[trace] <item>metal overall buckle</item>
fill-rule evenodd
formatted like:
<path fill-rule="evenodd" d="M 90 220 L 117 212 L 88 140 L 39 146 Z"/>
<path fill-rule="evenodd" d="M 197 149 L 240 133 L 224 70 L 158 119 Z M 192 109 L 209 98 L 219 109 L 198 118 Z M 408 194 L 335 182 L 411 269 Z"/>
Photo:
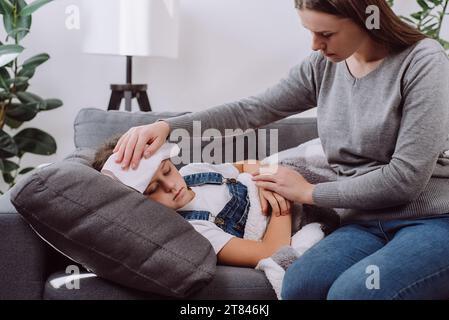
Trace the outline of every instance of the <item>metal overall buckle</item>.
<path fill-rule="evenodd" d="M 227 184 L 236 183 L 237 183 L 237 180 L 234 178 L 223 178 L 223 182 Z"/>

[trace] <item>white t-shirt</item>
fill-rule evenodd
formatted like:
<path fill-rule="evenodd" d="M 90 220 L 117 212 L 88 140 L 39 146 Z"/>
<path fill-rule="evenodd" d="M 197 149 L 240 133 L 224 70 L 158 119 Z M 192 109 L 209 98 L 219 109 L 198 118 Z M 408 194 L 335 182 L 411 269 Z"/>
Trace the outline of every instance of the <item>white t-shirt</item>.
<path fill-rule="evenodd" d="M 234 236 L 220 229 L 214 222 L 216 216 L 232 198 L 232 197 L 226 184 L 217 185 L 208 184 L 191 188 L 195 193 L 194 199 L 186 205 L 178 210 L 200 210 L 210 212 L 209 221 L 203 220 L 189 220 L 195 230 L 209 240 L 216 254 L 231 240 Z M 182 176 L 186 176 L 192 174 L 207 172 L 214 172 L 222 174 L 226 178 L 238 178 L 239 172 L 235 166 L 230 163 L 220 164 L 198 163 L 193 163 L 182 167 L 179 171 Z"/>

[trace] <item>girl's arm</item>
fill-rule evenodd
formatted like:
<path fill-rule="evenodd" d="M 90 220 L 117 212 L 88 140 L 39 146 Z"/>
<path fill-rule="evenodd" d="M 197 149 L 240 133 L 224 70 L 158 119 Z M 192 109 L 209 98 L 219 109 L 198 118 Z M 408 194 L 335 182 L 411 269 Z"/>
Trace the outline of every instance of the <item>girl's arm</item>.
<path fill-rule="evenodd" d="M 269 257 L 281 247 L 286 245 L 290 245 L 291 237 L 291 214 L 281 216 L 271 216 L 265 235 L 262 241 L 247 240 L 235 237 L 228 242 L 217 255 L 218 262 L 222 264 L 235 266 L 248 267 L 255 267 L 260 260 Z"/>
<path fill-rule="evenodd" d="M 253 173 L 257 173 L 260 167 L 260 161 L 258 160 L 243 160 L 245 161 L 240 161 L 232 164 L 236 167 L 239 172 L 240 173 L 244 173 L 244 172 L 252 174 Z"/>

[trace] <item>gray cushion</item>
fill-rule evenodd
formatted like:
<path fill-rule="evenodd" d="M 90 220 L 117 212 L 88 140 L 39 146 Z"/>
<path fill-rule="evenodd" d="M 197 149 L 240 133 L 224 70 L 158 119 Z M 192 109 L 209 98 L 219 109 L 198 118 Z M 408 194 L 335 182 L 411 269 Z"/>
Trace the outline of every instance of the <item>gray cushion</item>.
<path fill-rule="evenodd" d="M 151 123 L 161 119 L 182 115 L 188 112 L 141 112 L 107 111 L 95 108 L 85 108 L 80 110 L 75 119 L 74 124 L 74 142 L 76 148 L 96 148 L 113 135 L 125 133 L 130 127 L 143 125 Z"/>
<path fill-rule="evenodd" d="M 78 148 L 96 148 L 109 138 L 117 134 L 122 134 L 132 127 L 152 123 L 160 119 L 183 115 L 189 112 L 139 112 L 109 111 L 93 108 L 87 108 L 80 110 L 76 118 L 74 126 L 75 136 L 75 146 Z M 256 157 L 256 152 L 255 148 L 249 153 L 250 146 L 255 146 L 255 144 L 251 145 L 251 136 L 255 136 L 254 131 L 242 134 L 237 134 L 233 136 L 217 137 L 213 137 L 214 145 L 212 156 L 217 153 L 217 157 L 213 157 L 213 161 L 206 162 L 221 163 L 226 161 L 233 162 Z M 198 159 L 194 154 L 202 156 L 202 149 L 211 142 L 207 137 L 201 141 L 185 137 L 174 137 L 172 142 L 179 143 L 182 139 L 186 139 L 189 146 L 189 152 L 185 158 L 182 150 L 180 155 L 184 161 L 186 157 L 186 162 L 176 166 L 179 168 L 187 163 L 205 161 L 210 159 Z M 238 140 L 242 141 L 244 148 L 243 152 L 236 152 L 235 147 Z M 182 140 L 181 148 L 186 141 Z"/>
<path fill-rule="evenodd" d="M 291 148 L 296 147 L 301 144 L 318 137 L 317 120 L 316 118 L 304 118 L 292 117 L 269 124 L 261 128 L 266 130 L 266 138 L 259 133 L 258 145 L 259 151 L 259 159 L 264 157 L 263 151 L 267 157 L 268 156 L 281 151 Z M 277 135 L 273 135 L 279 139 L 273 144 L 270 140 L 270 134 L 269 130 L 277 130 Z M 274 146 L 274 149 L 270 148 Z"/>
<path fill-rule="evenodd" d="M 93 154 L 93 150 L 79 150 L 75 154 L 62 161 L 38 170 L 18 184 L 12 191 L 11 200 L 16 209 L 35 230 L 39 234 L 51 245 L 78 263 L 100 276 L 126 286 L 162 295 L 177 297 L 185 297 L 206 285 L 214 276 L 216 265 L 216 256 L 209 242 L 195 231 L 192 226 L 174 211 L 149 200 L 142 195 L 98 172 L 89 166 L 89 160 Z"/>

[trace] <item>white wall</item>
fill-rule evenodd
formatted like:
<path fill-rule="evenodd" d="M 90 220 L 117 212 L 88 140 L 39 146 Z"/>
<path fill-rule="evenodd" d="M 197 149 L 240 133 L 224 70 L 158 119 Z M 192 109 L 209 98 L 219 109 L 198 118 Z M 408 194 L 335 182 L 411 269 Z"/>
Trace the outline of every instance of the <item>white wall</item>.
<path fill-rule="evenodd" d="M 154 111 L 197 111 L 258 93 L 274 83 L 287 72 L 289 68 L 308 54 L 308 35 L 300 26 L 292 0 L 181 0 L 180 43 L 179 58 L 175 60 L 162 58 L 134 58 L 134 82 L 148 83 L 151 103 Z M 83 28 L 83 9 L 81 0 L 57 0 L 34 13 L 31 32 L 24 41 L 24 58 L 43 52 L 48 52 L 52 58 L 38 69 L 29 90 L 47 98 L 54 97 L 63 100 L 64 106 L 58 109 L 40 114 L 30 122 L 24 124 L 20 129 L 32 126 L 43 129 L 55 137 L 58 147 L 57 154 L 48 157 L 26 154 L 23 159 L 23 166 L 33 165 L 59 160 L 73 150 L 73 121 L 78 111 L 84 107 L 95 107 L 106 109 L 110 94 L 109 84 L 125 81 L 125 59 L 121 57 L 86 54 L 82 52 L 83 33 L 88 31 Z M 66 25 L 66 8 L 72 5 L 80 7 L 81 30 L 67 30 Z"/>
<path fill-rule="evenodd" d="M 175 60 L 160 58 L 136 58 L 134 65 L 134 82 L 148 83 L 151 103 L 154 111 L 195 111 L 232 101 L 260 92 L 280 79 L 295 64 L 309 54 L 310 37 L 307 31 L 302 28 L 291 0 L 181 0 L 180 43 L 179 58 Z M 83 28 L 83 9 L 81 0 L 57 0 L 34 13 L 32 30 L 24 42 L 26 49 L 24 58 L 43 52 L 50 53 L 51 59 L 40 67 L 31 82 L 30 90 L 46 98 L 54 97 L 63 100 L 64 106 L 58 109 L 40 114 L 33 120 L 19 129 L 32 126 L 46 130 L 56 138 L 58 150 L 55 155 L 47 157 L 26 154 L 23 159 L 23 166 L 36 165 L 61 159 L 73 150 L 73 121 L 78 111 L 84 107 L 97 107 L 106 109 L 110 93 L 109 84 L 125 82 L 125 59 L 121 57 L 84 54 L 81 50 L 83 33 L 88 31 Z M 80 8 L 80 30 L 67 30 L 66 25 L 66 8 L 72 4 Z M 414 0 L 397 0 L 401 12 L 413 9 Z M 313 109 L 306 115 L 314 115 Z"/>

